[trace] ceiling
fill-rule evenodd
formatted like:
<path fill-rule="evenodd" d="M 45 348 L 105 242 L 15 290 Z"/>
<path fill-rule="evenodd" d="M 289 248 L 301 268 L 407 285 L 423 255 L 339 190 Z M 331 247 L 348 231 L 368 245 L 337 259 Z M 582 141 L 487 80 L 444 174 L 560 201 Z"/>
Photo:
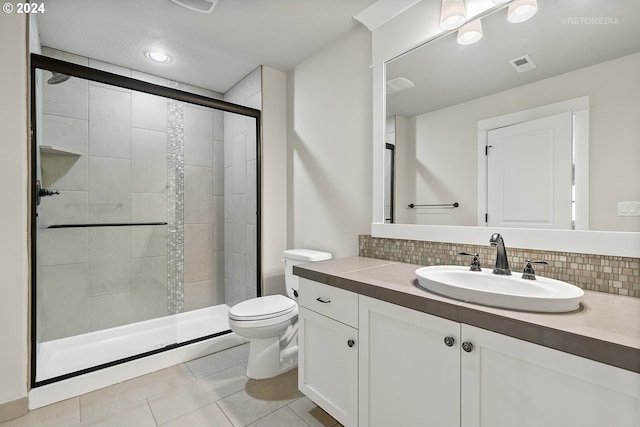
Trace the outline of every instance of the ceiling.
<path fill-rule="evenodd" d="M 397 77 L 404 77 L 414 82 L 415 87 L 387 96 L 387 113 L 409 117 L 479 98 L 494 93 L 512 88 L 640 51 L 640 7 L 637 0 L 538 0 L 539 11 L 532 19 L 520 24 L 511 24 L 506 21 L 506 10 L 500 10 L 482 19 L 484 36 L 477 44 L 462 46 L 456 42 L 456 32 L 429 43 L 389 63 L 386 69 L 387 81 Z M 507 61 L 528 55 L 539 68 L 521 74 L 517 73 Z"/>
<path fill-rule="evenodd" d="M 220 0 L 211 14 L 197 13 L 167 0 L 45 0 L 46 13 L 38 15 L 38 26 L 42 45 L 224 93 L 257 66 L 264 65 L 286 72 L 326 45 L 360 24 L 352 17 L 372 4 L 375 0 Z M 145 58 L 145 52 L 151 48 L 162 49 L 173 58 L 168 64 L 153 64 Z"/>

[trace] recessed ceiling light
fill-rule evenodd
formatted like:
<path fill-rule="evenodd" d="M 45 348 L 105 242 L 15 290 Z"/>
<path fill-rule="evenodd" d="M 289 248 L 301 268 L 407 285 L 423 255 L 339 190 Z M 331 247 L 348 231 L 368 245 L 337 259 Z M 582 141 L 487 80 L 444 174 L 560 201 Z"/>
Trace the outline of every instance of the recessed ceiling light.
<path fill-rule="evenodd" d="M 394 79 L 393 79 L 386 82 L 386 94 L 393 94 L 410 88 L 416 85 L 410 80 L 403 77 L 399 77 Z"/>
<path fill-rule="evenodd" d="M 163 52 L 156 50 L 151 50 L 146 52 L 145 56 L 150 60 L 157 63 L 167 63 L 171 61 L 171 57 L 166 54 Z"/>
<path fill-rule="evenodd" d="M 218 2 L 218 0 L 171 0 L 175 3 L 186 8 L 197 12 L 210 14 Z"/>

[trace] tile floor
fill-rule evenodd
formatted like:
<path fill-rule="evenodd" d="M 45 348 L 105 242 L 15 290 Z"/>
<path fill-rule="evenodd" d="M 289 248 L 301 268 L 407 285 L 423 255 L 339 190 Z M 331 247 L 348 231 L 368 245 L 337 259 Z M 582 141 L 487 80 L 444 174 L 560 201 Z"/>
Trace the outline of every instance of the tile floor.
<path fill-rule="evenodd" d="M 261 427 L 275 427 L 342 426 L 297 390 L 297 369 L 267 380 L 253 380 L 246 377 L 246 363 L 248 356 L 248 344 L 240 346 L 117 384 L 33 411 L 18 419 L 0 423 L 0 427 L 77 427 L 91 426 L 96 427 L 234 427 L 242 426 Z"/>

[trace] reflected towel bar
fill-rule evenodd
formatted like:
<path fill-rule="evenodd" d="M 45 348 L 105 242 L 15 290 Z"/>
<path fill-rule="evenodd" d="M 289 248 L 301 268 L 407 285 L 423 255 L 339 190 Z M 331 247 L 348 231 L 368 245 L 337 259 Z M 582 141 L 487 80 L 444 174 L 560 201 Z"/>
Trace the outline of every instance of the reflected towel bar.
<path fill-rule="evenodd" d="M 168 222 L 150 222 L 146 223 L 104 223 L 86 224 L 69 224 L 51 225 L 47 227 L 48 229 L 71 228 L 101 227 L 106 227 L 129 226 L 153 226 L 168 225 Z"/>
<path fill-rule="evenodd" d="M 455 202 L 451 204 L 420 204 L 422 205 L 414 204 L 412 203 L 408 205 L 408 208 L 423 207 L 445 207 L 456 208 L 460 206 L 459 202 Z"/>

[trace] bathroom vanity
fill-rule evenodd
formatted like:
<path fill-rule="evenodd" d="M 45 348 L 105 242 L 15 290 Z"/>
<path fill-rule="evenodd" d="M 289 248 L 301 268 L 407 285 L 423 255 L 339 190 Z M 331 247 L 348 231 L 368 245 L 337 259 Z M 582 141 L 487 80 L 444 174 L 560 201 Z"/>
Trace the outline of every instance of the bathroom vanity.
<path fill-rule="evenodd" d="M 640 426 L 640 299 L 586 291 L 579 310 L 568 313 L 544 314 L 501 309 L 461 302 L 428 292 L 416 285 L 415 265 L 368 258 L 354 257 L 298 266 L 293 270 L 300 278 L 299 389 L 345 426 L 436 425 L 440 427 L 583 426 Z"/>

